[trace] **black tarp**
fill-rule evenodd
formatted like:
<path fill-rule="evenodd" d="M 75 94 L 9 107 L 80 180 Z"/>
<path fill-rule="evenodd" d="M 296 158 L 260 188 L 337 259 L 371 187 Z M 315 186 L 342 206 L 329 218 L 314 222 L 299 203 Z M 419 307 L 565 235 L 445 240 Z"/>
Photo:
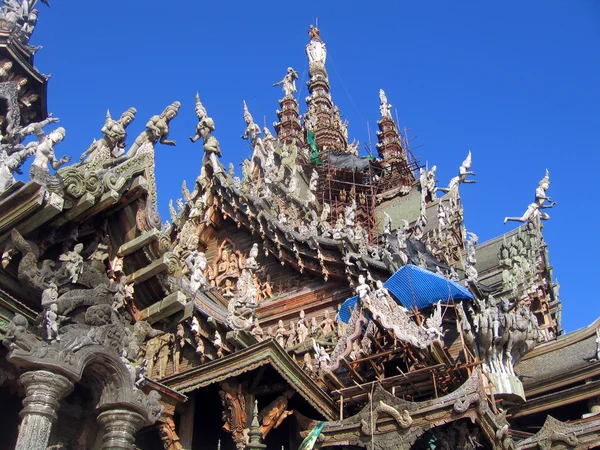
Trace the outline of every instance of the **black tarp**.
<path fill-rule="evenodd" d="M 329 153 L 327 157 L 330 166 L 338 169 L 353 170 L 364 171 L 368 171 L 370 167 L 370 162 L 369 158 L 359 157 L 354 155 L 348 154 L 341 154 Z"/>

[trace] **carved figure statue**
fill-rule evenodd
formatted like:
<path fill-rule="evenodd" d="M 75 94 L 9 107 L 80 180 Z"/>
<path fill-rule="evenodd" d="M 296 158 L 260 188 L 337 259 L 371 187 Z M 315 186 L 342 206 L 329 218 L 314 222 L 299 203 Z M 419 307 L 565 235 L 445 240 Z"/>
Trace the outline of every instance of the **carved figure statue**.
<path fill-rule="evenodd" d="M 261 425 L 259 427 L 264 439 L 272 429 L 279 427 L 285 418 L 294 413 L 290 410 L 287 410 L 288 400 L 294 395 L 294 391 L 290 389 L 285 391 L 282 395 L 278 397 L 259 412 L 258 419 Z"/>
<path fill-rule="evenodd" d="M 46 327 L 46 336 L 48 341 L 60 341 L 60 337 L 58 331 L 59 321 L 61 316 L 58 315 L 58 307 L 56 303 L 51 303 L 48 310 L 45 311 L 44 315 Z"/>
<path fill-rule="evenodd" d="M 67 272 L 69 276 L 70 281 L 75 284 L 78 282 L 79 276 L 83 270 L 83 257 L 81 256 L 81 252 L 83 249 L 83 243 L 78 243 L 80 244 L 76 244 L 73 250 L 59 256 L 60 260 L 65 262 L 65 267 Z"/>
<path fill-rule="evenodd" d="M 247 125 L 244 133 L 241 137 L 244 139 L 249 140 L 252 148 L 256 151 L 258 147 L 264 154 L 264 149 L 262 141 L 260 137 L 261 131 L 259 126 L 255 123 L 251 114 L 248 109 L 246 102 L 243 102 L 244 108 L 244 119 Z"/>
<path fill-rule="evenodd" d="M 463 183 L 471 184 L 477 182 L 474 180 L 468 180 L 467 177 L 469 175 L 475 175 L 475 173 L 469 170 L 472 164 L 471 151 L 469 151 L 467 158 L 463 162 L 459 169 L 459 175 L 451 179 L 447 188 L 437 188 L 443 192 L 448 192 Z"/>
<path fill-rule="evenodd" d="M 14 152 L 9 156 L 6 151 L 4 145 L 0 145 L 0 194 L 4 192 L 12 186 L 16 182 L 13 173 L 21 174 L 20 168 L 29 156 L 35 155 L 36 147 L 36 143 L 31 143 L 22 149 Z"/>
<path fill-rule="evenodd" d="M 49 168 L 49 164 L 56 171 L 63 165 L 67 163 L 71 160 L 71 156 L 64 156 L 58 160 L 54 153 L 54 146 L 61 142 L 64 138 L 66 133 L 64 128 L 60 127 L 52 131 L 46 136 L 41 127 L 37 127 L 36 132 L 39 141 L 35 153 L 35 157 L 30 169 L 30 179 L 38 183 L 55 189 L 60 187 L 60 180 L 51 178 Z"/>
<path fill-rule="evenodd" d="M 309 27 L 308 33 L 311 40 L 314 40 L 321 41 L 320 32 L 320 31 L 318 28 L 311 24 Z"/>
<path fill-rule="evenodd" d="M 371 292 L 371 288 L 370 287 L 366 282 L 365 276 L 361 274 L 358 279 L 358 283 L 359 283 L 356 289 L 359 299 L 359 301 L 361 301 Z"/>
<path fill-rule="evenodd" d="M 259 342 L 263 340 L 264 338 L 264 333 L 262 329 L 259 324 L 258 318 L 255 317 L 252 329 L 250 330 L 250 334 L 252 334 Z"/>
<path fill-rule="evenodd" d="M 387 118 L 392 119 L 391 111 L 392 105 L 388 103 L 387 97 L 383 89 L 379 89 L 380 109 L 380 113 L 382 117 L 383 118 Z"/>
<path fill-rule="evenodd" d="M 292 67 L 288 67 L 287 73 L 282 80 L 272 85 L 274 87 L 279 85 L 283 85 L 283 90 L 285 94 L 285 98 L 293 95 L 293 93 L 297 91 L 295 82 L 298 78 L 297 74 Z"/>
<path fill-rule="evenodd" d="M 331 319 L 329 310 L 325 310 L 324 315 L 324 317 L 320 324 L 320 327 L 322 335 L 325 336 L 335 332 L 335 320 Z"/>
<path fill-rule="evenodd" d="M 550 218 L 549 214 L 543 212 L 540 210 L 551 208 L 555 206 L 557 202 L 552 202 L 550 197 L 545 194 L 550 185 L 548 170 L 546 168 L 546 175 L 539 183 L 535 195 L 535 201 L 529 205 L 522 217 L 506 217 L 504 220 L 505 225 L 509 221 L 527 222 L 538 217 L 542 220 L 547 220 Z"/>
<path fill-rule="evenodd" d="M 81 155 L 80 160 L 83 161 L 87 158 L 86 162 L 90 164 L 89 170 L 94 170 L 101 169 L 103 165 L 112 159 L 120 156 L 123 152 L 126 145 L 125 141 L 127 136 L 126 129 L 129 124 L 134 120 L 137 110 L 132 107 L 124 112 L 118 120 L 113 120 L 110 113 L 107 109 L 105 123 L 101 130 L 104 136 L 99 141 L 94 141 L 90 147 Z"/>
<path fill-rule="evenodd" d="M 296 329 L 298 341 L 299 344 L 303 343 L 307 339 L 309 335 L 309 325 L 305 316 L 304 310 L 301 310 L 299 319 L 297 323 Z"/>
<path fill-rule="evenodd" d="M 276 333 L 275 338 L 279 345 L 283 348 L 285 348 L 286 341 L 289 334 L 283 323 L 283 320 L 279 320 L 277 328 L 275 332 Z"/>
<path fill-rule="evenodd" d="M 207 112 L 200 100 L 198 92 L 196 95 L 196 101 L 195 112 L 199 122 L 197 124 L 195 136 L 190 137 L 191 142 L 195 142 L 202 137 L 203 141 L 203 149 L 208 154 L 215 154 L 219 157 L 222 157 L 218 140 L 211 134 L 215 129 L 215 125 L 212 118 L 208 117 Z"/>
<path fill-rule="evenodd" d="M 208 285 L 205 275 L 207 264 L 205 253 L 195 250 L 186 258 L 185 262 L 190 271 L 190 289 L 194 292 L 198 291 L 199 289 L 207 287 Z"/>
<path fill-rule="evenodd" d="M 136 155 L 140 149 L 146 144 L 154 145 L 159 142 L 164 145 L 175 146 L 176 141 L 168 139 L 170 128 L 170 122 L 178 113 L 181 103 L 176 101 L 166 107 L 160 115 L 152 116 L 146 124 L 146 129 L 137 137 L 127 154 L 116 159 L 112 163 L 113 166 Z"/>
<path fill-rule="evenodd" d="M 258 244 L 254 243 L 249 253 L 249 255 L 247 259 L 246 258 L 245 266 L 246 268 L 252 270 L 256 270 L 259 268 L 257 260 L 259 253 Z"/>
<path fill-rule="evenodd" d="M 223 405 L 223 413 L 222 417 L 224 422 L 223 429 L 231 433 L 233 440 L 236 444 L 236 447 L 241 450 L 246 447 L 246 441 L 244 431 L 248 424 L 246 410 L 245 397 L 242 391 L 242 385 L 238 383 L 235 379 L 231 379 L 220 383 L 222 390 L 218 391 Z"/>

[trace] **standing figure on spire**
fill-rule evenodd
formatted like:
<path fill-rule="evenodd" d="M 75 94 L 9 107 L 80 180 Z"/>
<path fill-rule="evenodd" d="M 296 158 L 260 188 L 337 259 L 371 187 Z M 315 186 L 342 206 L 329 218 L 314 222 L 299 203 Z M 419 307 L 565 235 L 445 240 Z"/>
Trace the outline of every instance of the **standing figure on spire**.
<path fill-rule="evenodd" d="M 292 67 L 288 67 L 287 73 L 282 80 L 272 85 L 274 87 L 279 85 L 283 85 L 283 90 L 285 94 L 285 97 L 290 97 L 293 93 L 297 91 L 295 82 L 298 78 L 297 74 Z"/>
<path fill-rule="evenodd" d="M 321 41 L 320 32 L 320 30 L 313 25 L 311 24 L 309 27 L 308 33 L 311 40 Z"/>
<path fill-rule="evenodd" d="M 388 103 L 387 97 L 383 89 L 379 89 L 380 109 L 380 113 L 383 119 L 384 118 L 388 118 L 392 120 L 391 110 L 392 106 L 392 105 Z"/>
<path fill-rule="evenodd" d="M 548 171 L 546 168 L 546 175 L 539 183 L 535 196 L 535 201 L 529 205 L 522 217 L 506 217 L 504 220 L 504 225 L 509 221 L 528 222 L 534 218 L 538 217 L 542 220 L 547 220 L 550 218 L 549 214 L 543 212 L 540 210 L 554 207 L 557 203 L 550 200 L 552 199 L 545 194 L 548 189 L 550 184 Z M 547 200 L 548 204 L 545 203 Z"/>
<path fill-rule="evenodd" d="M 308 31 L 311 40 L 306 49 L 307 56 L 309 60 L 309 66 L 313 66 L 313 64 L 318 63 L 324 65 L 326 58 L 326 48 L 320 36 L 320 31 L 315 26 L 311 25 Z"/>

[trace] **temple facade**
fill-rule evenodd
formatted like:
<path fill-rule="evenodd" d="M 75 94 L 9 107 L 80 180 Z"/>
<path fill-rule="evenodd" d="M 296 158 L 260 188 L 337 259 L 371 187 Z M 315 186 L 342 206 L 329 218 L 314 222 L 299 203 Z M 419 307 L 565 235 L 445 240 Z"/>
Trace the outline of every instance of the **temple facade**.
<path fill-rule="evenodd" d="M 222 150 L 201 91 L 195 95 L 196 130 L 190 140 L 203 150 L 202 168 L 193 186 L 182 185 L 182 199 L 169 205 L 170 217 L 163 221 L 158 212 L 154 152 L 157 145 L 175 145 L 169 138 L 169 125 L 181 111 L 177 100 L 147 120 L 145 130 L 127 146 L 127 128 L 138 112 L 132 107 L 115 117 L 108 112 L 100 135 L 79 155 L 58 157 L 66 132 L 46 109 L 47 78 L 32 65 L 36 48 L 29 43 L 38 17 L 37 0 L 5 0 L 0 11 L 0 330 L 0 398 L 3 409 L 1 448 L 25 450 L 68 449 L 250 449 L 583 449 L 600 448 L 600 354 L 600 319 L 584 329 L 565 334 L 561 327 L 562 306 L 543 234 L 544 221 L 548 220 L 550 173 L 542 167 L 534 199 L 522 216 L 505 218 L 521 226 L 485 243 L 465 227 L 460 192 L 475 182 L 470 151 L 447 185 L 437 185 L 436 168 L 420 165 L 395 121 L 385 91 L 380 89 L 376 154 L 364 158 L 333 98 L 327 70 L 327 47 L 319 29 L 311 25 L 307 36 L 308 94 L 302 107 L 297 94 L 297 72 L 290 66 L 279 83 L 284 93 L 272 129 L 255 124 L 250 104 L 240 99 L 240 126 L 253 154 L 242 163 L 242 178 L 221 163 Z M 31 157 L 30 175 L 19 177 L 19 168 Z"/>

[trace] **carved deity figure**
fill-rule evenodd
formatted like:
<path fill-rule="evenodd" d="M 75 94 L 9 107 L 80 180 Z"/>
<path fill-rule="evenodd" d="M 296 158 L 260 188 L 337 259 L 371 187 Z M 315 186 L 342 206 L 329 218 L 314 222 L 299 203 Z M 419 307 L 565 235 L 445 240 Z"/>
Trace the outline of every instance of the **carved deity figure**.
<path fill-rule="evenodd" d="M 135 156 L 144 145 L 149 144 L 153 146 L 159 142 L 164 145 L 175 146 L 177 141 L 168 139 L 170 130 L 170 122 L 178 113 L 181 103 L 176 101 L 166 107 L 160 115 L 152 116 L 146 124 L 146 129 L 137 137 L 127 154 L 116 159 L 111 163 L 115 165 Z"/>
<path fill-rule="evenodd" d="M 64 156 L 57 160 L 54 151 L 54 146 L 61 142 L 64 138 L 66 133 L 64 128 L 60 127 L 52 131 L 46 136 L 41 127 L 37 127 L 36 134 L 39 141 L 35 153 L 35 157 L 30 169 L 30 179 L 40 184 L 45 185 L 52 189 L 60 187 L 60 180 L 52 178 L 50 174 L 49 165 L 56 171 L 63 165 L 67 163 L 71 160 L 71 156 Z"/>
<path fill-rule="evenodd" d="M 246 442 L 244 431 L 248 424 L 246 410 L 245 396 L 242 390 L 242 385 L 236 381 L 231 379 L 220 383 L 222 389 L 219 393 L 223 406 L 223 411 L 222 418 L 224 422 L 223 429 L 231 433 L 233 440 L 236 444 L 236 448 L 244 449 Z"/>
<path fill-rule="evenodd" d="M 310 39 L 311 39 L 309 43 L 306 47 L 306 53 L 309 60 L 309 65 L 311 66 L 316 63 L 319 64 L 324 65 L 326 60 L 326 49 L 325 45 L 320 36 L 320 30 L 312 25 L 311 24 L 308 31 Z"/>
<path fill-rule="evenodd" d="M 16 181 L 13 174 L 21 174 L 20 169 L 28 157 L 36 153 L 36 143 L 30 143 L 29 145 L 8 155 L 4 147 L 4 145 L 0 146 L 0 194 L 9 189 Z"/>
<path fill-rule="evenodd" d="M 326 336 L 330 334 L 335 332 L 335 320 L 331 319 L 329 310 L 325 310 L 324 315 L 324 317 L 319 326 L 320 326 L 321 332 L 323 336 Z"/>
<path fill-rule="evenodd" d="M 287 417 L 294 413 L 290 410 L 287 410 L 288 400 L 294 395 L 294 391 L 290 389 L 285 391 L 282 395 L 277 398 L 259 412 L 258 419 L 261 425 L 259 427 L 264 439 L 267 435 L 273 428 L 278 428 L 286 417 Z"/>
<path fill-rule="evenodd" d="M 215 154 L 219 157 L 221 157 L 221 153 L 219 143 L 217 139 L 212 134 L 215 130 L 215 125 L 212 118 L 208 117 L 207 112 L 200 100 L 198 92 L 196 95 L 196 101 L 195 112 L 199 122 L 197 124 L 195 136 L 190 137 L 191 142 L 195 142 L 202 137 L 203 141 L 203 149 L 208 154 Z"/>
<path fill-rule="evenodd" d="M 207 281 L 205 275 L 207 264 L 206 258 L 204 253 L 195 250 L 186 258 L 185 262 L 190 272 L 190 288 L 192 292 L 196 292 L 202 288 L 207 287 Z"/>
<path fill-rule="evenodd" d="M 45 312 L 44 315 L 46 330 L 46 336 L 48 341 L 60 341 L 60 337 L 58 331 L 59 322 L 58 307 L 56 303 L 51 303 L 49 307 Z"/>
<path fill-rule="evenodd" d="M 83 270 L 83 257 L 81 256 L 81 252 L 83 249 L 83 245 L 84 244 L 80 243 L 75 245 L 74 249 L 63 254 L 59 256 L 59 259 L 65 263 L 65 267 L 67 272 L 69 276 L 70 281 L 75 284 L 78 282 L 79 276 Z"/>
<path fill-rule="evenodd" d="M 308 338 L 309 334 L 309 325 L 307 319 L 306 319 L 304 310 L 300 310 L 300 316 L 296 328 L 298 344 L 302 343 Z"/>
<path fill-rule="evenodd" d="M 366 297 L 371 291 L 370 287 L 366 282 L 364 275 L 360 274 L 358 280 L 358 285 L 356 288 L 356 292 L 359 298 L 359 301 L 363 301 Z"/>
<path fill-rule="evenodd" d="M 289 334 L 287 329 L 286 329 L 284 325 L 283 320 L 279 320 L 277 328 L 275 332 L 275 338 L 279 345 L 283 348 L 285 348 L 286 341 Z"/>
<path fill-rule="evenodd" d="M 391 111 L 392 105 L 388 103 L 387 97 L 383 89 L 379 89 L 380 109 L 380 113 L 382 118 L 387 118 L 392 119 Z"/>
<path fill-rule="evenodd" d="M 282 80 L 274 84 L 273 83 L 273 87 L 281 85 L 283 86 L 283 90 L 285 94 L 285 97 L 292 97 L 293 93 L 297 91 L 295 82 L 298 78 L 297 74 L 292 67 L 288 67 L 287 73 Z"/>
<path fill-rule="evenodd" d="M 467 179 L 467 175 L 475 175 L 475 173 L 469 170 L 472 164 L 471 151 L 469 151 L 467 158 L 463 162 L 459 169 L 459 175 L 451 179 L 447 188 L 437 188 L 443 192 L 448 192 L 463 183 L 470 184 L 476 183 L 476 181 Z"/>
<path fill-rule="evenodd" d="M 126 127 L 134 120 L 137 110 L 132 107 L 125 111 L 118 120 L 113 120 L 110 113 L 107 109 L 105 123 L 101 130 L 104 136 L 99 140 L 95 140 L 89 148 L 81 155 L 80 160 L 89 164 L 88 170 L 97 170 L 103 168 L 103 165 L 112 159 L 120 156 L 123 152 L 126 145 L 125 141 L 127 136 Z"/>
<path fill-rule="evenodd" d="M 261 131 L 260 126 L 255 123 L 251 114 L 248 109 L 246 102 L 243 102 L 244 108 L 244 119 L 247 125 L 244 133 L 241 137 L 244 139 L 249 140 L 252 148 L 256 151 L 257 147 L 264 152 L 264 149 L 262 141 L 260 137 Z"/>
<path fill-rule="evenodd" d="M 542 210 L 554 207 L 557 203 L 551 201 L 551 198 L 546 195 L 546 192 L 550 186 L 549 173 L 546 169 L 546 175 L 539 183 L 535 195 L 535 201 L 529 205 L 522 217 L 506 217 L 504 220 L 505 225 L 509 221 L 527 222 L 538 217 L 542 220 L 547 220 L 551 217 L 549 214 L 542 212 Z"/>

